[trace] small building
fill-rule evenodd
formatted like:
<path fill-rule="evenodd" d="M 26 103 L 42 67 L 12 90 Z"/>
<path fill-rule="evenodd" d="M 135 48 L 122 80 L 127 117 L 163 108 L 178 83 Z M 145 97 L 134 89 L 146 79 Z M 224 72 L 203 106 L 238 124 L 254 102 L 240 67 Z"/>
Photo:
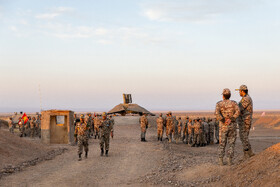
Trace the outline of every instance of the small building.
<path fill-rule="evenodd" d="M 74 120 L 74 112 L 69 110 L 48 110 L 46 111 L 42 111 L 41 116 L 42 114 L 41 129 L 41 139 L 43 143 L 48 144 L 73 144 L 74 142 L 74 124 L 73 126 Z"/>

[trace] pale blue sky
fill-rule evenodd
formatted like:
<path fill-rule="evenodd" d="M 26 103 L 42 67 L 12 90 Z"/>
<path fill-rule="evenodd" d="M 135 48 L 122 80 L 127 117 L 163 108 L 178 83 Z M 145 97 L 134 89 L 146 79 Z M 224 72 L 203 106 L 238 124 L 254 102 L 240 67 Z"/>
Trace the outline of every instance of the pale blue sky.
<path fill-rule="evenodd" d="M 280 100 L 278 96 L 280 92 L 280 21 L 280 1 L 274 0 L 163 0 L 109 0 L 99 1 L 47 0 L 0 0 L 0 59 L 1 77 L 0 108 L 4 110 L 25 109 L 30 108 L 35 109 L 40 107 L 38 88 L 39 83 L 42 91 L 43 109 L 74 109 L 106 110 L 122 102 L 122 93 L 133 93 L 133 101 L 151 110 L 213 110 L 216 102 L 221 99 L 222 89 L 227 87 L 232 90 L 232 99 L 239 101 L 241 97 L 233 90 L 242 84 L 246 84 L 254 101 L 255 109 L 279 109 Z"/>

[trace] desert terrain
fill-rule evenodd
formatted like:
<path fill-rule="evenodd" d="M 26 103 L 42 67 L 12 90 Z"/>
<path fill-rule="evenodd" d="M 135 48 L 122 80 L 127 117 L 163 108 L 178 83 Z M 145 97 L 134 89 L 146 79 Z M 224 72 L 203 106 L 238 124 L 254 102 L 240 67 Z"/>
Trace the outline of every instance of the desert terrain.
<path fill-rule="evenodd" d="M 5 126 L 5 120 L 9 114 L 2 115 L 2 120 L 0 134 L 0 186 L 280 186 L 280 112 L 274 111 L 268 112 L 256 112 L 254 115 L 254 122 L 250 137 L 251 144 L 256 155 L 245 161 L 241 161 L 243 155 L 241 143 L 238 137 L 236 144 L 236 149 L 233 166 L 218 166 L 217 161 L 217 144 L 211 145 L 204 147 L 191 147 L 181 142 L 177 144 L 173 143 L 169 144 L 166 139 L 162 142 L 157 141 L 155 122 L 155 117 L 148 117 L 150 125 L 147 131 L 147 142 L 140 142 L 140 129 L 137 116 L 115 117 L 115 132 L 114 139 L 110 139 L 110 146 L 109 157 L 100 157 L 99 140 L 94 139 L 90 139 L 89 144 L 89 157 L 78 162 L 77 150 L 77 146 L 65 145 L 47 145 L 41 144 L 40 139 L 23 138 L 10 134 Z M 193 117 L 200 116 L 213 117 L 213 112 L 175 112 L 176 116 L 188 116 Z"/>

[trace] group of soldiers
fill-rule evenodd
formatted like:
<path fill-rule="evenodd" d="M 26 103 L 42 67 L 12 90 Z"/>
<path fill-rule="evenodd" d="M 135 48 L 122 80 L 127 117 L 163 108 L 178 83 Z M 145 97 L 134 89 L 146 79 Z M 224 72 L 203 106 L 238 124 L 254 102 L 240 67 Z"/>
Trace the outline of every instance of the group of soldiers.
<path fill-rule="evenodd" d="M 105 155 L 108 156 L 109 148 L 110 136 L 113 138 L 114 121 L 111 116 L 107 117 L 107 113 L 105 111 L 102 115 L 102 118 L 99 118 L 99 116 L 95 115 L 92 118 L 90 113 L 85 116 L 81 114 L 79 119 L 78 120 L 76 113 L 74 116 L 74 123 L 75 129 L 74 136 L 76 141 L 78 145 L 78 160 L 81 161 L 82 159 L 83 149 L 85 153 L 85 158 L 87 158 L 89 149 L 88 146 L 88 142 L 89 138 L 93 137 L 100 139 L 100 146 L 101 154 L 99 155 L 103 156 L 104 154 L 104 146 L 105 148 Z"/>
<path fill-rule="evenodd" d="M 239 89 L 235 89 L 243 99 L 238 103 L 232 100 L 229 100 L 231 96 L 231 91 L 227 88 L 223 90 L 223 100 L 216 103 L 215 116 L 214 120 L 210 118 L 206 119 L 205 117 L 192 119 L 186 116 L 186 122 L 183 124 L 181 117 L 176 118 L 172 116 L 172 112 L 167 113 L 166 117 L 163 117 L 161 113 L 157 119 L 157 131 L 158 141 L 162 141 L 164 130 L 170 144 L 174 140 L 177 144 L 180 140 L 194 147 L 199 147 L 214 144 L 214 135 L 219 145 L 219 164 L 224 165 L 223 159 L 225 155 L 226 146 L 228 143 L 228 165 L 232 165 L 232 159 L 234 155 L 235 142 L 237 137 L 237 124 L 238 126 L 240 139 L 242 143 L 244 155 L 244 159 L 254 156 L 249 140 L 249 134 L 252 122 L 253 106 L 253 102 L 248 93 L 248 89 L 246 85 L 241 85 Z M 145 137 L 148 126 L 148 121 L 145 113 L 140 119 L 141 133 L 141 141 L 145 142 L 146 141 Z"/>
<path fill-rule="evenodd" d="M 184 123 L 181 117 L 176 118 L 172 116 L 172 112 L 168 112 L 164 118 L 162 113 L 160 113 L 156 121 L 157 123 L 157 135 L 158 141 L 163 141 L 163 135 L 165 130 L 167 140 L 168 139 L 169 143 L 174 142 L 178 143 L 180 141 L 193 147 L 200 147 L 205 146 L 210 144 L 214 144 L 214 140 L 216 137 L 216 144 L 220 143 L 219 142 L 219 127 L 218 122 L 214 119 L 204 117 L 192 119 L 187 116 Z M 146 141 L 145 136 L 148 125 L 148 121 L 145 114 L 140 118 L 141 130 L 141 141 Z"/>
<path fill-rule="evenodd" d="M 21 137 L 29 137 L 33 138 L 36 136 L 40 138 L 41 138 L 41 117 L 38 115 L 35 117 L 28 116 L 26 121 L 23 120 L 22 117 L 19 117 L 17 121 L 15 122 L 12 117 L 9 118 L 8 123 L 10 133 L 14 134 L 14 129 L 18 127 L 19 128 L 20 136 Z"/>

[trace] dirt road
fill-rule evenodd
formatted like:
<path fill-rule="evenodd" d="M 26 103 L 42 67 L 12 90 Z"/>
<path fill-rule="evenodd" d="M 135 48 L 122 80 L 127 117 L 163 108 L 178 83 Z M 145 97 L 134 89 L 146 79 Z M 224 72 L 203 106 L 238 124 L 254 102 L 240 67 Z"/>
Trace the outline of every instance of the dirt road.
<path fill-rule="evenodd" d="M 68 151 L 52 160 L 43 162 L 31 167 L 24 169 L 24 171 L 4 177 L 0 180 L 0 186 L 97 186 L 148 186 L 181 185 L 185 186 L 210 184 L 210 182 L 219 180 L 219 173 L 228 168 L 226 167 L 222 168 L 216 165 L 217 155 L 217 145 L 213 145 L 200 148 L 193 148 L 181 143 L 179 144 L 168 144 L 166 140 L 163 143 L 157 142 L 155 128 L 148 129 L 147 138 L 148 142 L 144 143 L 140 141 L 140 132 L 139 125 L 119 125 L 115 127 L 115 135 L 113 141 L 111 138 L 109 157 L 100 157 L 99 141 L 94 139 L 90 139 L 90 150 L 88 159 L 83 159 L 81 162 L 77 161 L 77 146 L 69 146 Z M 256 138 L 252 139 L 252 144 L 254 148 L 255 152 L 259 152 L 272 145 L 279 142 L 279 138 L 267 138 L 263 137 L 261 141 Z M 237 151 L 235 159 L 235 163 L 237 163 L 242 154 L 239 140 L 237 143 Z"/>

